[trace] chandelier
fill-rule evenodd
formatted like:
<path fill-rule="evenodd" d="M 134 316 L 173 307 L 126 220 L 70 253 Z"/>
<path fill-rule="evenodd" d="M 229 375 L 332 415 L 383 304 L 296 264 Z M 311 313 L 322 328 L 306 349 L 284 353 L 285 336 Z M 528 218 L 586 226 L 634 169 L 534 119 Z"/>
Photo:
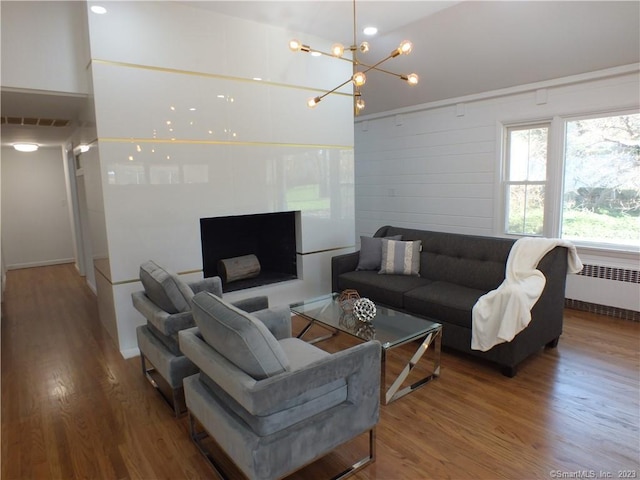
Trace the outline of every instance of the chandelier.
<path fill-rule="evenodd" d="M 368 42 L 357 43 L 356 8 L 356 1 L 353 0 L 353 44 L 347 47 L 340 43 L 332 44 L 330 53 L 312 48 L 295 39 L 289 40 L 289 47 L 292 51 L 312 54 L 317 56 L 321 55 L 328 56 L 351 62 L 353 75 L 344 82 L 319 96 L 311 97 L 307 100 L 308 107 L 313 108 L 325 97 L 335 92 L 349 83 L 353 83 L 354 114 L 357 116 L 365 107 L 365 102 L 362 96 L 361 88 L 366 82 L 366 74 L 373 70 L 395 76 L 413 86 L 418 84 L 419 78 L 417 74 L 413 73 L 405 75 L 396 73 L 380 68 L 383 63 L 400 55 L 408 55 L 412 49 L 412 43 L 407 40 L 402 41 L 399 46 L 383 59 L 371 65 L 361 62 L 358 57 L 358 53 L 368 53 L 370 47 Z M 344 58 L 345 51 L 351 52 L 351 58 Z"/>

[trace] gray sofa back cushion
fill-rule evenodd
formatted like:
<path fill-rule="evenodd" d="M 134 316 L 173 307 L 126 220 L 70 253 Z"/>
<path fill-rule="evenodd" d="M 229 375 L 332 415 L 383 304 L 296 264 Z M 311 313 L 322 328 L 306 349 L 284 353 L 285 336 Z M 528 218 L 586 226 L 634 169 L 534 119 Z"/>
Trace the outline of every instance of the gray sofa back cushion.
<path fill-rule="evenodd" d="M 192 302 L 193 316 L 204 340 L 219 353 L 236 366 L 255 379 L 264 379 L 290 370 L 289 360 L 279 343 L 263 323 L 252 315 L 243 311 L 207 292 L 200 292 L 193 297 Z"/>
<path fill-rule="evenodd" d="M 397 227 L 386 226 L 381 228 L 376 232 L 375 236 L 402 235 L 403 241 L 416 240 L 422 240 L 422 248 L 420 270 L 420 276 L 433 281 L 443 281 L 476 289 L 487 291 L 497 288 L 505 278 L 505 265 L 514 240 L 498 238 L 419 230 Z"/>
<path fill-rule="evenodd" d="M 147 261 L 140 266 L 139 276 L 148 298 L 159 307 L 168 313 L 172 314 L 189 311 L 191 307 L 190 302 L 194 294 L 191 288 L 175 274 L 167 271 L 152 261 Z"/>

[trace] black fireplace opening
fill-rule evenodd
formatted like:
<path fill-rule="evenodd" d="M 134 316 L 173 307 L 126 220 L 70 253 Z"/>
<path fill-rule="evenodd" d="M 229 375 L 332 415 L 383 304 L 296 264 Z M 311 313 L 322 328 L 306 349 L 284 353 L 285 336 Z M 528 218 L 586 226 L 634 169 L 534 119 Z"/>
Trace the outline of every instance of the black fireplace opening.
<path fill-rule="evenodd" d="M 290 280 L 297 279 L 296 233 L 296 211 L 204 218 L 200 218 L 201 239 L 204 277 L 220 276 L 223 280 L 223 291 L 228 292 Z M 237 279 L 229 282 L 225 281 L 226 266 L 237 264 L 236 260 L 242 264 L 249 264 L 247 278 Z M 259 274 L 254 267 L 257 263 L 259 267 Z"/>

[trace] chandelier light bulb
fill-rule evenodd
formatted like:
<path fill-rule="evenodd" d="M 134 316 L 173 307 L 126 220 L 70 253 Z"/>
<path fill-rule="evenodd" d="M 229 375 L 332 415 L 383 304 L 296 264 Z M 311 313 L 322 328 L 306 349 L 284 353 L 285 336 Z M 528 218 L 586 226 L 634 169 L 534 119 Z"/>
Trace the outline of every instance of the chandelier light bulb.
<path fill-rule="evenodd" d="M 419 81 L 419 78 L 417 74 L 413 73 L 407 76 L 407 83 L 412 86 L 417 85 Z"/>
<path fill-rule="evenodd" d="M 337 57 L 342 57 L 344 53 L 344 45 L 343 45 L 339 43 L 334 43 L 336 44 L 332 45 L 331 50 L 332 54 Z"/>
<path fill-rule="evenodd" d="M 307 106 L 310 108 L 315 108 L 317 105 L 321 100 L 321 98 L 319 97 L 310 97 L 307 101 Z"/>
<path fill-rule="evenodd" d="M 366 83 L 366 75 L 362 72 L 357 72 L 353 75 L 352 79 L 354 83 L 358 88 Z"/>
<path fill-rule="evenodd" d="M 289 49 L 295 52 L 300 51 L 302 48 L 302 44 L 297 39 L 293 39 L 289 41 Z"/>
<path fill-rule="evenodd" d="M 370 47 L 368 42 L 362 42 L 359 48 L 362 53 L 366 53 L 368 52 Z"/>
<path fill-rule="evenodd" d="M 364 98 L 363 100 L 361 96 L 358 96 L 355 103 L 357 109 L 359 110 L 363 110 L 365 107 L 365 103 Z"/>
<path fill-rule="evenodd" d="M 405 55 L 409 54 L 412 50 L 412 44 L 409 40 L 404 40 L 400 45 L 398 48 L 398 52 L 401 54 L 405 54 Z"/>

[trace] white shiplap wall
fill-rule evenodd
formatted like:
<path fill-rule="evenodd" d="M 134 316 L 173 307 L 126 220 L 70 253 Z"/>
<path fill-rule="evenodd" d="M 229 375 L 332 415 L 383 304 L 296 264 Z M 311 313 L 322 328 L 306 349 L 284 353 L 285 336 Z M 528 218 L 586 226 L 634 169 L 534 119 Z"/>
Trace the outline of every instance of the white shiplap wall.
<path fill-rule="evenodd" d="M 371 235 L 380 227 L 387 224 L 422 229 L 482 235 L 497 235 L 497 217 L 500 207 L 498 182 L 501 159 L 500 125 L 504 123 L 536 121 L 561 116 L 610 111 L 623 108 L 638 109 L 640 93 L 637 65 L 624 68 L 563 79 L 425 105 L 369 117 L 362 116 L 355 123 L 355 169 L 356 235 Z"/>

